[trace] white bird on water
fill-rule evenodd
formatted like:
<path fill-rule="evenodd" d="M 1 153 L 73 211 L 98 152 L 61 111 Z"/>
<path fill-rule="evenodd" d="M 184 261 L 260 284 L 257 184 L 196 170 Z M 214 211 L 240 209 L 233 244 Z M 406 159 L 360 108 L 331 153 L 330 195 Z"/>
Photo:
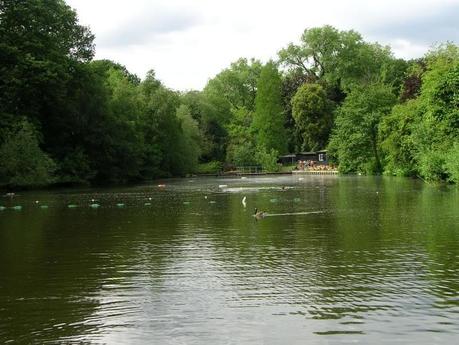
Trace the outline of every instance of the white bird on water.
<path fill-rule="evenodd" d="M 244 196 L 242 200 L 242 203 L 245 208 L 246 206 L 246 196 Z"/>

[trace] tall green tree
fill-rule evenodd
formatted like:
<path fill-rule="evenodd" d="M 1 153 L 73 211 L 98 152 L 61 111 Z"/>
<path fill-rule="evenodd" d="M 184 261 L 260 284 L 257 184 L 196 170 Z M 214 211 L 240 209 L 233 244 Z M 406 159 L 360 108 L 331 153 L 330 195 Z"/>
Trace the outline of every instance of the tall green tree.
<path fill-rule="evenodd" d="M 105 126 L 105 136 L 109 142 L 107 149 L 110 153 L 109 158 L 101 169 L 100 175 L 105 175 L 104 179 L 108 179 L 116 182 L 133 181 L 141 179 L 141 169 L 143 162 L 144 141 L 140 126 L 141 114 L 141 107 L 139 91 L 137 86 L 133 80 L 121 70 L 117 68 L 111 68 L 107 71 L 105 85 L 108 90 L 109 94 L 107 114 L 107 122 Z"/>
<path fill-rule="evenodd" d="M 5 184 L 13 186 L 38 186 L 45 185 L 53 181 L 54 177 L 53 174 L 56 168 L 54 161 L 45 153 L 41 150 L 37 133 L 33 126 L 26 120 L 22 120 L 13 130 L 7 134 L 3 143 L 0 147 L 0 184 Z"/>
<path fill-rule="evenodd" d="M 451 44 L 446 44 L 438 47 L 430 52 L 420 61 L 415 62 L 410 69 L 401 94 L 403 99 L 410 98 L 410 100 L 393 108 L 392 112 L 381 124 L 382 147 L 384 151 L 386 160 L 386 172 L 399 175 L 417 175 L 428 181 L 447 180 L 457 181 L 457 143 L 459 139 L 459 118 L 457 90 L 459 86 L 459 48 Z"/>
<path fill-rule="evenodd" d="M 307 29 L 302 34 L 299 45 L 289 44 L 287 48 L 280 50 L 279 55 L 281 63 L 290 68 L 299 70 L 311 80 L 316 81 L 325 78 L 330 82 L 334 82 L 345 74 L 351 73 L 350 69 L 355 69 L 356 65 L 350 66 L 353 62 L 352 60 L 359 55 L 359 52 L 364 45 L 361 35 L 354 31 L 340 31 L 331 26 L 327 25 L 322 27 Z"/>
<path fill-rule="evenodd" d="M 379 127 L 379 136 L 382 140 L 381 147 L 384 158 L 384 169 L 387 174 L 403 176 L 415 175 L 417 172 L 415 158 L 417 150 L 416 144 L 413 139 L 413 133 L 416 129 L 420 117 L 422 113 L 422 104 L 417 100 L 409 100 L 408 102 L 394 106 L 390 114 L 383 118 Z"/>
<path fill-rule="evenodd" d="M 215 119 L 213 123 L 221 125 L 224 128 L 227 135 L 224 139 L 224 146 L 226 153 L 226 159 L 234 163 L 241 164 L 242 161 L 246 161 L 251 151 L 253 156 L 253 140 L 246 141 L 252 136 L 251 129 L 251 125 L 255 109 L 255 100 L 257 92 L 257 84 L 261 72 L 262 64 L 257 60 L 239 59 L 210 80 L 206 86 L 203 93 L 209 102 L 215 106 L 218 104 L 222 105 L 226 104 L 226 107 L 220 106 L 222 116 Z M 214 126 L 215 129 L 219 128 Z"/>
<path fill-rule="evenodd" d="M 396 97 L 389 86 L 380 84 L 375 84 L 365 87 L 355 88 L 347 97 L 342 106 L 338 111 L 334 130 L 329 147 L 330 151 L 338 158 L 340 171 L 347 172 L 378 173 L 382 172 L 382 168 L 380 148 L 380 140 L 378 134 L 378 128 L 383 117 L 389 114 L 396 101 Z"/>
<path fill-rule="evenodd" d="M 197 134 L 194 121 L 188 108 L 180 108 L 180 94 L 166 88 L 156 79 L 154 71 L 150 71 L 147 75 L 146 79 L 140 85 L 143 104 L 143 112 L 142 119 L 145 149 L 145 168 L 144 173 L 146 177 L 169 176 L 180 176 L 192 172 L 195 166 L 196 162 L 195 158 L 198 153 L 193 151 L 193 147 L 197 148 L 195 143 Z M 176 112 L 179 107 L 180 111 Z"/>
<path fill-rule="evenodd" d="M 295 70 L 304 75 L 312 82 L 324 81 L 332 86 L 337 85 L 343 89 L 348 90 L 355 85 L 381 82 L 391 84 L 398 89 L 407 65 L 402 59 L 394 59 L 389 47 L 385 47 L 378 44 L 365 42 L 360 34 L 352 30 L 346 31 L 340 31 L 330 25 L 321 27 L 306 29 L 303 34 L 298 45 L 291 43 L 285 48 L 279 51 L 280 62 L 290 70 Z"/>
<path fill-rule="evenodd" d="M 12 129 L 25 116 L 40 133 L 43 139 L 41 146 L 44 151 L 51 154 L 57 161 L 59 174 L 69 176 L 74 174 L 76 166 L 80 166 L 79 170 L 83 179 L 93 176 L 89 147 L 100 152 L 94 143 L 99 137 L 94 132 L 104 116 L 105 100 L 105 93 L 102 81 L 98 81 L 91 67 L 87 65 L 94 55 L 93 35 L 86 27 L 79 25 L 76 12 L 61 0 L 6 1 L 0 1 L 0 58 L 2 62 L 0 66 L 0 127 Z"/>
<path fill-rule="evenodd" d="M 13 1 L 1 0 L 0 5 L 0 59 L 2 63 L 0 67 L 0 112 L 8 114 L 20 114 L 42 122 L 43 127 L 53 120 L 53 117 L 62 116 L 61 107 L 67 96 L 68 83 L 72 80 L 75 67 L 78 63 L 90 61 L 94 53 L 93 36 L 89 29 L 78 24 L 77 14 L 62 0 L 45 0 Z"/>
<path fill-rule="evenodd" d="M 284 116 L 282 107 L 281 90 L 281 79 L 276 65 L 271 60 L 262 69 L 257 86 L 256 106 L 255 114 L 252 125 L 256 136 L 257 146 L 268 151 L 275 150 L 281 154 L 286 152 L 286 136 L 284 128 Z"/>
<path fill-rule="evenodd" d="M 179 175 L 183 173 L 180 159 L 181 153 L 178 149 L 180 142 L 180 123 L 176 116 L 176 110 L 179 104 L 178 95 L 172 91 L 167 89 L 157 80 L 153 71 L 149 71 L 146 78 L 141 85 L 144 105 L 143 112 L 143 119 L 146 150 L 145 171 L 146 175 L 152 177 L 170 174 Z"/>
<path fill-rule="evenodd" d="M 178 107 L 177 112 L 177 117 L 180 122 L 182 133 L 182 139 L 184 153 L 183 158 L 185 162 L 187 172 L 192 172 L 196 170 L 197 164 L 200 156 L 201 150 L 201 139 L 200 132 L 197 121 L 193 119 L 190 110 L 187 106 L 182 104 Z"/>
<path fill-rule="evenodd" d="M 317 150 L 322 149 L 326 146 L 333 122 L 333 111 L 331 102 L 328 100 L 326 92 L 320 84 L 303 84 L 298 90 L 292 100 L 292 110 L 296 128 L 302 139 L 302 150 Z"/>
<path fill-rule="evenodd" d="M 209 95 L 220 97 L 222 97 L 230 104 L 231 108 L 236 109 L 244 108 L 250 111 L 253 111 L 255 107 L 255 100 L 257 89 L 257 83 L 261 72 L 262 66 L 260 61 L 253 59 L 249 60 L 241 58 L 230 65 L 230 67 L 225 69 L 209 81 L 205 88 L 205 92 Z"/>
<path fill-rule="evenodd" d="M 231 111 L 229 103 L 220 94 L 210 92 L 191 91 L 181 95 L 180 100 L 182 104 L 187 106 L 193 119 L 197 121 L 201 137 L 200 160 L 206 162 L 215 160 L 222 161 L 225 159 L 227 139 L 228 134 L 225 128 L 231 117 Z"/>

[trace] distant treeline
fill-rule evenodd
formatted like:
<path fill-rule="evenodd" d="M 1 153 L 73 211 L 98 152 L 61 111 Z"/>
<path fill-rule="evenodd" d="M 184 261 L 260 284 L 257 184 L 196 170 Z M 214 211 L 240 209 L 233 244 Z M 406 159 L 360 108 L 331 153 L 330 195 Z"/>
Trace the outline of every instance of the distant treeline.
<path fill-rule="evenodd" d="M 407 176 L 418 176 L 430 181 L 459 181 L 459 47 L 450 43 L 438 46 L 421 59 L 407 61 L 395 58 L 389 47 L 367 42 L 356 31 L 340 31 L 330 26 L 305 30 L 298 45 L 292 44 L 279 51 L 278 60 L 263 64 L 257 60 L 240 59 L 211 79 L 202 91 L 177 92 L 164 87 L 151 70 L 143 81 L 118 63 L 106 60 L 94 60 L 94 37 L 88 28 L 79 25 L 76 13 L 62 0 L 0 1 L 0 154 L 0 185 L 31 186 L 54 184 L 134 182 L 164 176 L 182 176 L 189 173 L 217 170 L 224 165 L 261 165 L 270 170 L 277 170 L 278 154 L 327 148 L 330 156 L 344 173 L 357 172 L 368 174 L 383 173 Z"/>

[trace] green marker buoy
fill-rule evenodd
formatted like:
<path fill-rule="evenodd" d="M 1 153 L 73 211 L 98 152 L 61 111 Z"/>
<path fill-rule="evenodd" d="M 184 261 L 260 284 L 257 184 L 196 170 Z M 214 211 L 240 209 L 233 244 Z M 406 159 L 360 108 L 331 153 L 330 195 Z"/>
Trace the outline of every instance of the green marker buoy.
<path fill-rule="evenodd" d="M 22 210 L 22 206 L 18 205 L 17 206 L 13 206 L 12 209 L 15 210 L 19 211 Z"/>
<path fill-rule="evenodd" d="M 77 208 L 78 206 L 74 204 L 70 204 L 66 206 L 69 208 Z"/>

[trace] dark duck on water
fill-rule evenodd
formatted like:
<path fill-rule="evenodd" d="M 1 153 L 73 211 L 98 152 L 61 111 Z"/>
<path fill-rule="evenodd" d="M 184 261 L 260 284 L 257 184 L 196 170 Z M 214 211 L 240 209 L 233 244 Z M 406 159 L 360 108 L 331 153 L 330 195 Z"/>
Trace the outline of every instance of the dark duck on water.
<path fill-rule="evenodd" d="M 262 211 L 258 211 L 258 210 L 256 207 L 254 210 L 254 217 L 258 219 L 264 218 L 266 216 L 266 212 Z"/>

